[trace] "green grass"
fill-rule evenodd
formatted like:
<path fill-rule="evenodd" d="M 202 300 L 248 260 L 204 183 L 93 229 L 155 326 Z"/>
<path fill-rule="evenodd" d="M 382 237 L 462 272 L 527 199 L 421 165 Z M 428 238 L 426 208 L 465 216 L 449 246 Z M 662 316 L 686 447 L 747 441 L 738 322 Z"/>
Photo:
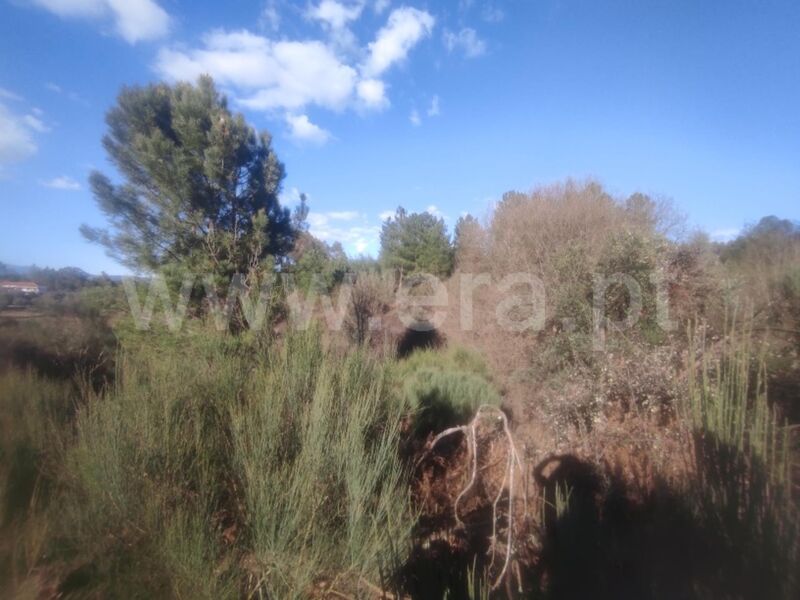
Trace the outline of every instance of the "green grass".
<path fill-rule="evenodd" d="M 781 420 L 777 409 L 768 400 L 763 356 L 756 352 L 750 333 L 731 326 L 722 339 L 722 346 L 714 356 L 701 335 L 693 334 L 689 354 L 688 400 L 685 404 L 684 415 L 694 434 L 696 480 L 688 495 L 695 500 L 697 509 L 710 526 L 723 533 L 730 544 L 744 561 L 742 569 L 753 574 L 751 580 L 765 581 L 770 588 L 763 593 L 777 597 L 795 597 L 800 589 L 797 570 L 800 563 L 800 522 L 796 500 L 792 495 L 792 475 L 793 461 L 789 426 Z"/>
<path fill-rule="evenodd" d="M 76 398 L 75 390 L 71 383 L 43 378 L 31 370 L 13 369 L 0 374 L 0 531 L 5 541 L 0 541 L 0 596 L 3 590 L 2 581 L 20 582 L 38 562 L 48 533 L 48 524 L 45 517 L 53 494 L 59 467 L 58 455 L 63 438 L 63 430 L 73 409 Z"/>

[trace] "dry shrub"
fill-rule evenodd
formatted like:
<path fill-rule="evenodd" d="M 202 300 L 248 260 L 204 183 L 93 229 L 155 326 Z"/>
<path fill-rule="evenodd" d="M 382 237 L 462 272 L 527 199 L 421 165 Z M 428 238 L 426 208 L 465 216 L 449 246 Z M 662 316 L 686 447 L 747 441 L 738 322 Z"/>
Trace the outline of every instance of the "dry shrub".
<path fill-rule="evenodd" d="M 373 329 L 374 318 L 383 315 L 387 310 L 392 300 L 393 286 L 390 280 L 373 271 L 367 271 L 358 274 L 353 284 L 344 326 L 350 340 L 359 346 L 367 342 Z"/>
<path fill-rule="evenodd" d="M 718 256 L 706 234 L 696 234 L 687 241 L 672 248 L 669 254 L 666 269 L 671 313 L 671 317 L 679 322 L 685 323 L 700 316 L 710 318 L 721 317 L 724 313 L 725 275 Z M 711 325 L 721 328 L 723 323 L 714 321 Z"/>

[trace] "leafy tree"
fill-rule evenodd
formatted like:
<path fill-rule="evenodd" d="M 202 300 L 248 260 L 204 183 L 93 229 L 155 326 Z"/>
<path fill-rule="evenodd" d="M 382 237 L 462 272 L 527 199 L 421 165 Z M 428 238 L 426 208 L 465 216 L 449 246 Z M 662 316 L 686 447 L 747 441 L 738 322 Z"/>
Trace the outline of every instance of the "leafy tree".
<path fill-rule="evenodd" d="M 285 171 L 271 146 L 270 134 L 253 130 L 240 114 L 233 114 L 209 77 L 201 77 L 196 85 L 182 83 L 172 86 L 161 84 L 123 89 L 106 118 L 109 130 L 102 142 L 111 160 L 126 181 L 118 185 L 97 171 L 90 178 L 92 192 L 110 224 L 109 230 L 82 226 L 81 231 L 89 240 L 105 246 L 109 254 L 137 271 L 173 273 L 213 273 L 221 284 L 238 272 L 250 277 L 272 267 L 292 246 L 294 235 L 289 211 L 279 205 L 278 196 Z"/>
<path fill-rule="evenodd" d="M 320 287 L 319 291 L 330 291 L 334 286 L 342 281 L 347 270 L 348 264 L 346 255 L 340 243 L 327 244 L 304 231 L 299 234 L 295 249 L 292 253 L 293 264 L 289 270 L 295 277 L 295 283 L 302 289 L 308 289 L 313 280 Z"/>
<path fill-rule="evenodd" d="M 381 248 L 380 259 L 384 267 L 399 270 L 401 275 L 423 272 L 443 277 L 451 272 L 453 264 L 453 252 L 443 219 L 427 213 L 409 213 L 400 206 L 393 217 L 384 222 L 381 234 Z"/>
<path fill-rule="evenodd" d="M 478 264 L 483 257 L 484 253 L 483 248 L 483 237 L 484 231 L 477 219 L 471 215 L 459 217 L 454 230 L 454 239 L 453 244 L 455 260 L 459 268 L 467 268 Z"/>
<path fill-rule="evenodd" d="M 347 270 L 348 264 L 347 257 L 341 244 L 337 242 L 330 244 L 316 238 L 309 231 L 308 219 L 309 209 L 305 193 L 300 195 L 300 202 L 295 208 L 292 215 L 292 223 L 296 233 L 295 245 L 289 257 L 290 263 L 285 270 L 295 276 L 295 282 L 300 289 L 307 290 L 313 280 L 319 287 L 318 291 L 330 291 L 334 286 L 342 281 Z"/>
<path fill-rule="evenodd" d="M 743 261 L 748 260 L 758 260 L 764 263 L 773 262 L 777 254 L 781 254 L 791 250 L 800 243 L 800 224 L 791 220 L 781 219 L 775 216 L 765 216 L 757 224 L 747 227 L 742 234 L 722 249 L 721 256 L 723 260 Z"/>

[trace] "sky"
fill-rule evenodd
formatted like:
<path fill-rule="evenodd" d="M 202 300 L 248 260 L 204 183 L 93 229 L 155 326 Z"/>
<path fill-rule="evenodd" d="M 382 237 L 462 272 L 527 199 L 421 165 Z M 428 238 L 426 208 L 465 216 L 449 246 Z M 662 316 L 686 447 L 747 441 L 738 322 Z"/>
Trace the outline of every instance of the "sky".
<path fill-rule="evenodd" d="M 104 225 L 86 181 L 92 169 L 116 175 L 101 146 L 106 114 L 123 86 L 192 79 L 207 72 L 254 127 L 272 132 L 274 147 L 288 170 L 281 199 L 291 206 L 303 191 L 309 197 L 311 232 L 327 241 L 341 241 L 350 255 L 377 253 L 381 221 L 399 206 L 443 216 L 450 229 L 464 212 L 484 218 L 506 190 L 523 191 L 569 178 L 594 178 L 620 198 L 637 191 L 671 199 L 692 225 L 723 241 L 767 214 L 800 220 L 800 1 L 730 0 L 465 0 L 445 2 L 418 0 L 226 0 L 0 0 L 0 261 L 14 265 L 77 266 L 94 273 L 122 274 L 127 271 L 78 234 L 80 224 Z"/>

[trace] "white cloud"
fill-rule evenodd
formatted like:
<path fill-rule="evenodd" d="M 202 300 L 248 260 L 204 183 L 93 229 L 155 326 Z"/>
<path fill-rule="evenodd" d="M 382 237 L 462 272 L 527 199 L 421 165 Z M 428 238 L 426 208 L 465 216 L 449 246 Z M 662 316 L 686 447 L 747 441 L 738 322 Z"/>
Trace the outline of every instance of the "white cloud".
<path fill-rule="evenodd" d="M 505 16 L 505 12 L 500 8 L 488 2 L 482 9 L 481 16 L 484 21 L 488 23 L 498 23 L 504 20 Z"/>
<path fill-rule="evenodd" d="M 276 0 L 268 0 L 261 13 L 260 19 L 260 23 L 264 28 L 268 28 L 275 32 L 279 30 L 281 22 L 281 17 L 278 9 Z"/>
<path fill-rule="evenodd" d="M 296 187 L 292 187 L 290 190 L 282 192 L 280 195 L 279 200 L 282 206 L 291 207 L 295 206 L 300 203 L 300 198 L 301 194 L 300 190 Z"/>
<path fill-rule="evenodd" d="M 68 176 L 59 176 L 47 181 L 41 182 L 43 186 L 59 190 L 76 191 L 81 189 L 80 183 Z"/>
<path fill-rule="evenodd" d="M 360 217 L 362 215 L 356 211 L 333 211 L 326 213 L 328 217 L 332 220 L 352 221 Z"/>
<path fill-rule="evenodd" d="M 385 221 L 394 217 L 396 213 L 395 211 L 391 210 L 380 212 L 379 217 L 381 221 Z"/>
<path fill-rule="evenodd" d="M 382 14 L 390 6 L 391 2 L 390 0 L 376 0 L 373 5 L 373 9 L 376 14 Z"/>
<path fill-rule="evenodd" d="M 715 230 L 710 233 L 710 237 L 713 241 L 720 242 L 726 242 L 730 241 L 734 239 L 739 235 L 741 231 L 741 227 L 732 227 L 730 228 L 723 228 Z"/>
<path fill-rule="evenodd" d="M 20 161 L 31 156 L 38 150 L 29 129 L 25 124 L 23 119 L 13 113 L 4 105 L 0 102 L 0 168 L 5 164 Z"/>
<path fill-rule="evenodd" d="M 41 115 L 41 111 L 37 111 L 37 109 L 33 109 L 32 113 L 24 116 L 22 120 L 25 125 L 31 129 L 40 133 L 48 133 L 52 129 L 39 118 Z"/>
<path fill-rule="evenodd" d="M 104 19 L 110 17 L 113 21 L 117 32 L 123 39 L 132 44 L 141 41 L 153 40 L 164 37 L 169 32 L 170 24 L 170 18 L 166 11 L 158 4 L 152 0 L 33 0 L 33 3 L 63 18 Z"/>
<path fill-rule="evenodd" d="M 45 133 L 51 130 L 42 120 L 43 112 L 36 108 L 31 108 L 27 114 L 19 114 L 12 110 L 0 100 L 0 170 L 7 164 L 23 160 L 35 154 L 38 148 L 34 138 L 34 133 Z M 1 98 L 7 99 L 17 102 L 22 102 L 22 97 L 8 90 L 2 90 Z"/>
<path fill-rule="evenodd" d="M 359 3 L 351 4 L 347 4 L 333 0 L 322 0 L 318 5 L 309 7 L 306 13 L 307 18 L 319 21 L 331 29 L 341 29 L 347 26 L 352 21 L 356 20 L 360 15 L 363 9 L 363 4 Z"/>
<path fill-rule="evenodd" d="M 384 27 L 378 31 L 373 42 L 358 52 L 364 58 L 363 62 L 348 59 L 349 53 L 342 51 L 342 45 L 348 43 L 349 25 L 362 14 L 365 3 L 322 0 L 307 7 L 305 16 L 322 24 L 331 37 L 328 41 L 310 39 L 298 41 L 288 39 L 276 40 L 245 30 L 234 31 L 216 30 L 203 35 L 201 46 L 189 49 L 179 46 L 165 47 L 160 50 L 152 68 L 166 80 L 195 81 L 201 74 L 209 74 L 241 105 L 255 110 L 274 111 L 284 115 L 294 138 L 323 142 L 331 137 L 329 133 L 310 122 L 306 116 L 308 107 L 313 106 L 334 110 L 355 109 L 381 110 L 389 106 L 388 87 L 380 77 L 392 66 L 405 59 L 412 48 L 432 31 L 435 19 L 427 12 L 407 7 L 398 8 L 391 12 Z"/>
<path fill-rule="evenodd" d="M 342 54 L 355 54 L 358 47 L 357 39 L 348 26 L 360 16 L 364 7 L 363 1 L 352 3 L 345 3 L 334 0 L 322 0 L 319 4 L 310 6 L 305 13 L 306 18 L 319 22 L 328 34 L 331 44 Z"/>
<path fill-rule="evenodd" d="M 427 115 L 430 117 L 434 117 L 440 115 L 440 101 L 438 95 L 434 95 L 432 99 L 431 98 L 431 103 L 427 111 Z"/>
<path fill-rule="evenodd" d="M 479 38 L 475 30 L 471 28 L 462 28 L 459 32 L 455 33 L 449 30 L 445 30 L 443 37 L 445 46 L 449 52 L 459 51 L 469 58 L 475 58 L 485 53 L 486 49 L 486 42 Z"/>
<path fill-rule="evenodd" d="M 331 49 L 319 41 L 273 41 L 246 31 L 232 32 L 216 31 L 204 37 L 204 48 L 186 52 L 175 49 L 162 49 L 159 53 L 155 68 L 163 76 L 172 80 L 193 80 L 205 73 L 212 75 L 220 84 L 234 87 L 242 93 L 238 101 L 249 108 L 264 110 L 279 109 L 300 109 L 311 104 L 336 109 L 342 108 L 351 100 L 357 77 L 355 69 L 340 62 Z"/>
<path fill-rule="evenodd" d="M 381 109 L 386 107 L 390 104 L 386 94 L 386 90 L 384 82 L 378 79 L 362 79 L 357 86 L 357 94 L 359 98 L 363 103 L 366 108 L 375 109 Z"/>
<path fill-rule="evenodd" d="M 295 115 L 291 114 L 287 114 L 285 118 L 290 130 L 290 137 L 296 141 L 301 142 L 309 142 L 314 144 L 321 145 L 325 143 L 330 139 L 331 135 L 328 131 L 311 122 L 306 114 Z"/>
<path fill-rule="evenodd" d="M 409 119 L 410 123 L 416 127 L 417 127 L 421 125 L 421 119 L 419 114 L 417 110 L 415 109 L 414 108 L 410 114 Z"/>
<path fill-rule="evenodd" d="M 380 231 L 380 227 L 368 224 L 363 214 L 353 211 L 331 212 L 312 212 L 308 216 L 309 232 L 319 239 L 329 243 L 340 241 L 347 252 L 361 254 L 369 249 L 377 250 Z M 344 226 L 336 222 L 351 222 L 361 218 L 361 223 Z"/>
<path fill-rule="evenodd" d="M 4 88 L 0 88 L 0 98 L 15 101 L 21 101 L 22 97 Z"/>
<path fill-rule="evenodd" d="M 430 214 L 435 217 L 440 218 L 447 219 L 446 215 L 435 205 L 431 204 L 426 208 L 426 212 Z"/>
<path fill-rule="evenodd" d="M 55 83 L 51 82 L 46 82 L 44 85 L 45 88 L 50 91 L 57 94 L 66 96 L 70 100 L 88 107 L 89 103 L 78 94 L 74 92 L 65 90 L 59 85 Z"/>
<path fill-rule="evenodd" d="M 435 23 L 434 17 L 428 12 L 409 7 L 402 7 L 391 11 L 387 23 L 377 34 L 375 40 L 368 45 L 369 55 L 361 70 L 369 77 L 379 76 L 394 64 L 404 60 L 412 48 L 421 40 L 431 34 Z"/>

